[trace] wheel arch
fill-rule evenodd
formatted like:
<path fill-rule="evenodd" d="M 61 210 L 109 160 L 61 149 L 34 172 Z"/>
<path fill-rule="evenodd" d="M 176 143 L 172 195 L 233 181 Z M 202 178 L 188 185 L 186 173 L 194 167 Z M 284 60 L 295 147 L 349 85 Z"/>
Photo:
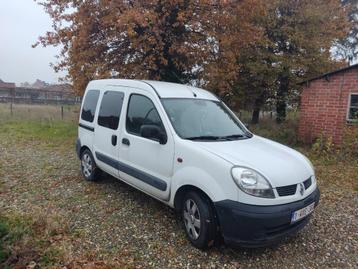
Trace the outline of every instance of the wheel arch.
<path fill-rule="evenodd" d="M 220 227 L 220 220 L 219 220 L 215 205 L 214 206 L 214 201 L 210 198 L 208 194 L 201 189 L 193 185 L 184 185 L 179 188 L 175 194 L 173 203 L 174 205 L 174 210 L 178 213 L 180 213 L 182 209 L 183 200 L 185 196 L 185 194 L 191 191 L 194 191 L 201 194 L 208 202 L 213 212 L 216 223 L 218 228 Z"/>
<path fill-rule="evenodd" d="M 79 152 L 79 156 L 81 159 L 82 154 L 85 150 L 89 150 L 93 156 L 92 150 L 91 152 L 90 148 L 85 145 L 84 145 L 82 146 L 81 147 Z"/>
<path fill-rule="evenodd" d="M 181 210 L 182 202 L 185 196 L 185 194 L 191 191 L 193 191 L 197 192 L 201 194 L 209 201 L 212 206 L 214 205 L 212 200 L 208 194 L 204 191 L 196 186 L 187 184 L 180 187 L 176 192 L 174 198 L 174 203 L 173 201 L 174 208 L 176 211 L 180 211 Z"/>
<path fill-rule="evenodd" d="M 205 196 L 209 198 L 211 202 L 215 202 L 220 200 L 229 199 L 225 189 L 227 189 L 225 185 L 222 181 L 215 180 L 214 176 L 206 171 L 197 167 L 193 167 L 189 167 L 183 168 L 177 171 L 172 178 L 171 190 L 172 196 L 169 203 L 173 208 L 176 208 L 178 204 L 178 197 L 181 197 L 183 191 L 188 190 L 194 190 L 204 194 Z"/>

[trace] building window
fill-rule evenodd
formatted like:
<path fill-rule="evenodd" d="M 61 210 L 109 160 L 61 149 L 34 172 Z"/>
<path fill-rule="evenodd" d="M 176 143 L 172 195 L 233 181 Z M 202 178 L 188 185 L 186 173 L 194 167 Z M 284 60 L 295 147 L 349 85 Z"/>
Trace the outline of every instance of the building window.
<path fill-rule="evenodd" d="M 358 122 L 358 93 L 353 93 L 355 94 L 350 94 L 349 103 L 348 112 L 348 116 L 347 120 L 350 122 Z"/>
<path fill-rule="evenodd" d="M 101 104 L 98 116 L 98 125 L 109 128 L 115 130 L 118 128 L 119 122 L 123 101 L 124 93 L 120 92 L 110 91 L 108 91 L 104 93 Z"/>
<path fill-rule="evenodd" d="M 99 95 L 100 92 L 97 90 L 91 90 L 89 91 L 88 91 L 85 97 L 81 114 L 81 119 L 82 119 L 89 122 L 93 122 L 97 104 L 98 99 Z"/>

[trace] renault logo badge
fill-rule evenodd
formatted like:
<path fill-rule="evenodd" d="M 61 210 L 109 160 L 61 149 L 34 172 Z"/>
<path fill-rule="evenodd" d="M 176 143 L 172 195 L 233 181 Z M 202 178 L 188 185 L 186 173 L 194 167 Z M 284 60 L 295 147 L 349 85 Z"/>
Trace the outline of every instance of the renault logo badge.
<path fill-rule="evenodd" d="M 303 183 L 302 183 L 300 184 L 299 185 L 299 191 L 301 195 L 302 196 L 303 196 L 305 188 L 304 187 Z"/>

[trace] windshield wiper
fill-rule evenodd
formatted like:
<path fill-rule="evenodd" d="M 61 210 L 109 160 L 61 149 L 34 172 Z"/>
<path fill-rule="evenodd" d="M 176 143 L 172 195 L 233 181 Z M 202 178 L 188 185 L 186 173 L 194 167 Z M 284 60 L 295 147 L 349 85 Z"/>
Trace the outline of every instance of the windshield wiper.
<path fill-rule="evenodd" d="M 217 140 L 221 140 L 226 138 L 225 137 L 215 136 L 197 136 L 195 137 L 187 137 L 184 139 L 193 140 L 215 140 L 213 141 Z"/>
<path fill-rule="evenodd" d="M 246 137 L 245 135 L 241 134 L 232 134 L 234 135 L 223 136 L 222 138 L 228 139 L 232 139 Z"/>
<path fill-rule="evenodd" d="M 188 137 L 184 139 L 193 140 L 211 140 L 215 141 L 222 140 L 233 140 L 231 139 L 246 137 L 245 135 L 239 134 L 233 134 L 235 135 L 221 136 L 204 136 Z"/>

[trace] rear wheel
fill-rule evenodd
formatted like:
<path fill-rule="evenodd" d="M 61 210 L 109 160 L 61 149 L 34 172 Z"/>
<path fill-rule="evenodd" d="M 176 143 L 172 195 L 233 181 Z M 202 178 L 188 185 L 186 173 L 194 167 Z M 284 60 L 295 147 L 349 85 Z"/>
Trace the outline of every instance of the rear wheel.
<path fill-rule="evenodd" d="M 95 181 L 99 179 L 101 171 L 100 170 L 96 165 L 94 158 L 91 152 L 87 149 L 83 151 L 81 155 L 81 171 L 84 178 L 88 181 Z"/>
<path fill-rule="evenodd" d="M 217 228 L 214 212 L 212 208 L 211 204 L 207 197 L 197 192 L 191 191 L 186 194 L 183 200 L 182 209 L 182 214 L 185 230 L 188 238 L 192 244 L 196 247 L 200 249 L 205 249 L 212 246 L 215 240 Z"/>

